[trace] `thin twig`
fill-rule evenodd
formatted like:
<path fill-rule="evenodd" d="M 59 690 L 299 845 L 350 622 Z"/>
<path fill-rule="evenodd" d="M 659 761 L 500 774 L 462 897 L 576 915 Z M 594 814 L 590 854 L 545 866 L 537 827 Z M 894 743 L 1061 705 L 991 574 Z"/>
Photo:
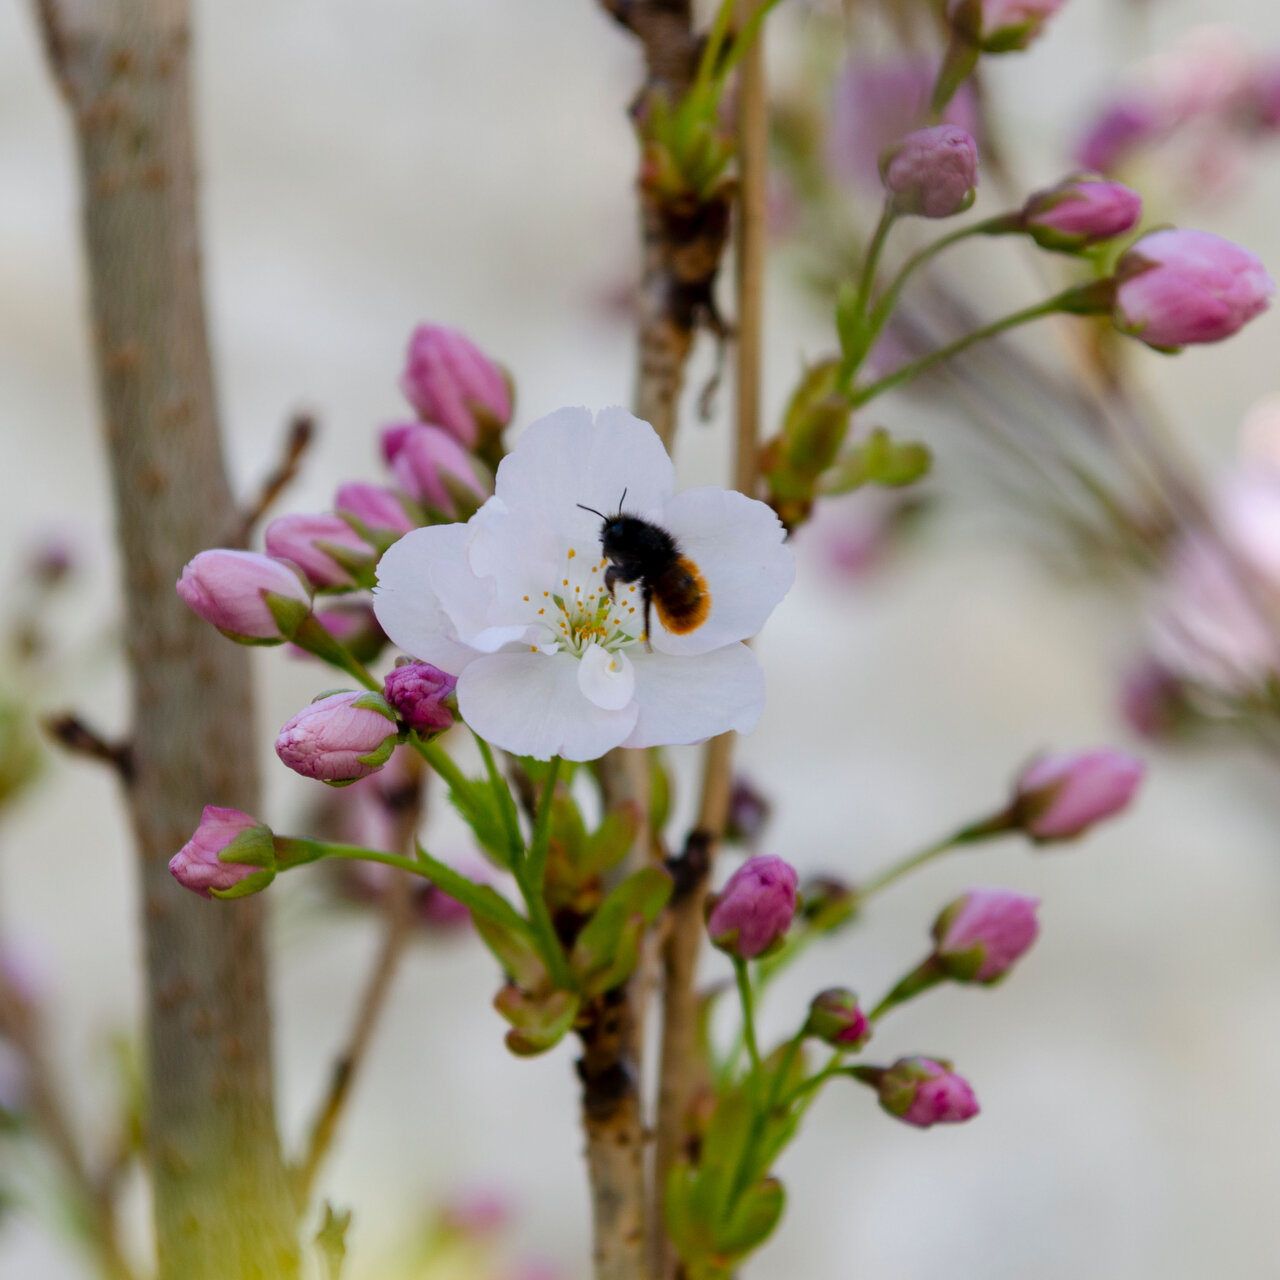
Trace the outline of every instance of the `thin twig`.
<path fill-rule="evenodd" d="M 703 909 L 717 847 L 723 835 L 728 816 L 735 734 L 725 733 L 706 744 L 698 824 L 685 847 L 683 877 L 678 876 L 663 955 L 664 997 L 651 1239 L 659 1275 L 674 1275 L 678 1264 L 661 1219 L 666 1179 L 685 1151 L 687 1112 L 706 1071 L 699 1061 L 696 975 L 703 930 Z M 763 293 L 767 223 L 767 109 L 762 30 L 746 52 L 741 65 L 738 104 L 738 158 L 740 191 L 735 251 L 738 303 L 735 415 L 734 483 L 739 490 L 751 496 L 756 485 L 760 431 L 760 378 L 763 332 Z M 749 0 L 739 18 L 748 18 L 755 5 Z"/>
<path fill-rule="evenodd" d="M 73 712 L 62 712 L 47 717 L 41 722 L 45 732 L 67 751 L 108 765 L 115 770 L 127 785 L 132 776 L 132 748 L 128 741 L 110 741 Z"/>
<path fill-rule="evenodd" d="M 293 1189 L 299 1213 L 305 1212 L 320 1169 L 332 1148 L 337 1129 L 389 995 L 391 986 L 412 935 L 414 920 L 413 888 L 410 873 L 395 871 L 389 879 L 385 901 L 384 929 L 380 950 L 365 983 L 345 1045 L 333 1065 L 329 1085 L 311 1123 L 306 1151 L 293 1170 Z M 384 798 L 396 817 L 396 839 L 398 847 L 411 848 L 422 817 L 425 776 L 416 766 L 415 756 L 411 781 Z"/>
<path fill-rule="evenodd" d="M 258 524 L 283 491 L 297 476 L 303 457 L 315 439 L 316 429 L 314 418 L 308 414 L 298 414 L 291 420 L 280 459 L 274 469 L 265 477 L 255 498 L 238 513 L 235 525 L 227 536 L 227 545 L 238 547 L 246 545 Z"/>

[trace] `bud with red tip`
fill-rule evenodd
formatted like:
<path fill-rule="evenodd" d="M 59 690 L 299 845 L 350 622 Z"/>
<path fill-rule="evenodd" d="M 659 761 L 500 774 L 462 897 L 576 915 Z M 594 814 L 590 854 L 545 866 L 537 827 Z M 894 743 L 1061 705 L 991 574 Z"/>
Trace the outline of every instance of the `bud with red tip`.
<path fill-rule="evenodd" d="M 415 500 L 453 517 L 464 518 L 474 512 L 492 491 L 492 480 L 479 461 L 442 428 L 418 423 L 391 425 L 382 432 L 383 453 L 401 487 Z"/>
<path fill-rule="evenodd" d="M 1186 345 L 1217 342 L 1231 336 L 1268 307 L 1276 286 L 1259 259 L 1249 251 L 1209 232 L 1168 228 L 1142 237 L 1117 262 L 1114 319 L 1117 329 L 1161 350 L 1172 351 Z"/>
<path fill-rule="evenodd" d="M 388 761 L 396 745 L 398 733 L 395 714 L 380 693 L 339 692 L 319 699 L 293 717 L 282 728 L 275 742 L 276 753 L 285 765 L 303 776 L 339 786 L 348 784 L 377 771 Z"/>
<path fill-rule="evenodd" d="M 364 482 L 348 482 L 339 487 L 335 495 L 334 506 L 337 514 L 353 524 L 360 533 L 379 544 L 388 544 L 417 526 L 417 521 L 406 511 L 404 503 L 399 494 L 389 488 Z"/>
<path fill-rule="evenodd" d="M 937 1124 L 961 1123 L 978 1114 L 980 1107 L 971 1087 L 963 1077 L 953 1072 L 949 1062 L 922 1056 L 902 1058 L 888 1069 L 857 1070 L 857 1077 L 876 1087 L 882 1109 L 895 1118 L 916 1127 L 927 1128 Z"/>
<path fill-rule="evenodd" d="M 315 589 L 350 588 L 370 573 L 376 560 L 376 550 L 339 515 L 294 513 L 274 519 L 265 530 L 265 544 L 269 555 L 296 563 Z"/>
<path fill-rule="evenodd" d="M 953 32 L 988 54 L 1023 50 L 1039 35 L 1044 25 L 1064 4 L 1066 0 L 950 0 L 947 13 Z"/>
<path fill-rule="evenodd" d="M 763 855 L 751 858 L 733 874 L 720 893 L 710 895 L 707 901 L 707 927 L 714 945 L 742 961 L 757 958 L 779 945 L 790 926 L 797 907 L 797 876 L 794 868 L 777 856 Z"/>
<path fill-rule="evenodd" d="M 510 420 L 512 412 L 511 389 L 501 369 L 463 334 L 440 325 L 420 325 L 411 335 L 400 385 L 404 394 L 424 421 L 436 424 L 468 449 L 474 449 L 484 435 L 496 435 Z"/>
<path fill-rule="evenodd" d="M 968 131 L 953 125 L 940 125 L 913 132 L 881 154 L 880 172 L 894 212 L 934 218 L 946 218 L 971 207 L 976 194 L 978 153 L 976 144 Z"/>
<path fill-rule="evenodd" d="M 189 841 L 169 862 L 170 873 L 185 887 L 206 897 L 239 897 L 264 889 L 275 876 L 274 838 L 270 829 L 245 813 L 229 808 L 205 806 L 199 826 Z"/>
<path fill-rule="evenodd" d="M 387 674 L 384 683 L 384 696 L 401 720 L 411 729 L 424 734 L 434 734 L 450 727 L 455 719 L 457 678 L 428 663 L 408 662 L 397 666 Z"/>
<path fill-rule="evenodd" d="M 936 944 L 933 960 L 952 981 L 988 985 L 1000 980 L 1034 942 L 1040 929 L 1035 915 L 1039 899 L 1000 889 L 973 889 L 942 910 L 933 927 L 933 934 Z"/>
<path fill-rule="evenodd" d="M 241 550 L 214 549 L 201 552 L 186 565 L 175 590 L 190 609 L 231 638 L 243 643 L 281 643 L 310 611 L 310 593 L 293 567 L 269 556 Z"/>
<path fill-rule="evenodd" d="M 1021 213 L 1022 228 L 1043 248 L 1061 252 L 1076 253 L 1129 232 L 1139 223 L 1142 211 L 1142 196 L 1125 185 L 1092 176 L 1084 175 L 1071 178 L 1029 197 Z"/>
<path fill-rule="evenodd" d="M 1039 757 L 1022 772 L 1015 785 L 1015 797 L 1011 811 L 1014 824 L 1039 843 L 1072 840 L 1103 820 L 1127 809 L 1144 775 L 1144 763 L 1125 753 L 1108 748 L 1085 752 L 1049 754 Z"/>
<path fill-rule="evenodd" d="M 809 1017 L 805 1029 L 807 1035 L 824 1041 L 834 1047 L 854 1051 L 861 1048 L 871 1036 L 871 1023 L 861 1008 L 855 993 L 845 988 L 831 988 L 821 992 L 811 1001 Z"/>

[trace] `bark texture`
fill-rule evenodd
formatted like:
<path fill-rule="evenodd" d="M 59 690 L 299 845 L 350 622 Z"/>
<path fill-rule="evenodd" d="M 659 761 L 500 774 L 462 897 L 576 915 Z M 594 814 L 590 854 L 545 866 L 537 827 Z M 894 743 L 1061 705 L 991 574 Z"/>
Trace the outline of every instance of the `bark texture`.
<path fill-rule="evenodd" d="M 190 837 L 207 802 L 257 813 L 259 795 L 248 653 L 190 613 L 173 591 L 184 562 L 233 528 L 235 514 L 220 445 L 201 284 L 186 0 L 41 0 L 38 9 L 52 67 L 72 111 L 79 152 L 95 358 L 122 562 L 134 716 L 126 793 L 137 845 L 145 935 L 150 1099 L 148 1138 L 161 1280 L 270 1280 L 297 1275 L 295 1225 L 274 1117 L 261 902 L 208 902 L 181 889 L 167 873 L 167 859 Z"/>

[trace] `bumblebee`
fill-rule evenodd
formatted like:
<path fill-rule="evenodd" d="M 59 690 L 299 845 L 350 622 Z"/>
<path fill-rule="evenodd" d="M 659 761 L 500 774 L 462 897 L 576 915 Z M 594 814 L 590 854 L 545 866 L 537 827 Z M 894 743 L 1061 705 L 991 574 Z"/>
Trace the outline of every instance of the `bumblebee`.
<path fill-rule="evenodd" d="M 645 647 L 652 651 L 650 639 L 651 607 L 655 608 L 659 619 L 667 631 L 679 635 L 695 631 L 709 616 L 711 599 L 705 579 L 695 563 L 682 553 L 674 537 L 659 525 L 621 511 L 626 494 L 624 490 L 617 514 L 607 515 L 578 503 L 580 508 L 601 517 L 602 523 L 600 537 L 602 552 L 608 562 L 604 582 L 612 598 L 616 582 L 639 583 L 642 592 Z"/>

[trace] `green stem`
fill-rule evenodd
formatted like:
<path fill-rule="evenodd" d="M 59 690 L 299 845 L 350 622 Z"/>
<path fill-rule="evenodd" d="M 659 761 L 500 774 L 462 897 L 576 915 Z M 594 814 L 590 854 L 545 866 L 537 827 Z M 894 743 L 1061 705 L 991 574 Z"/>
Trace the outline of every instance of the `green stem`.
<path fill-rule="evenodd" d="M 510 850 L 510 860 L 513 864 L 518 861 L 524 851 L 524 841 L 520 830 L 518 812 L 508 784 L 499 771 L 492 751 L 487 741 L 472 731 L 483 760 L 501 815 Z"/>
<path fill-rule="evenodd" d="M 958 34 L 953 34 L 940 65 L 931 95 L 930 110 L 930 124 L 939 124 L 943 112 L 962 84 L 974 72 L 981 52 L 976 45 Z"/>
<path fill-rule="evenodd" d="M 868 1015 L 869 1020 L 874 1023 L 893 1008 L 941 983 L 945 978 L 945 974 L 934 957 L 930 956 L 914 970 L 902 978 Z"/>
<path fill-rule="evenodd" d="M 990 236 L 1010 233 L 1016 229 L 1017 214 L 1003 214 L 962 227 L 930 243 L 908 258 L 884 294 L 872 309 L 869 324 L 869 343 L 874 343 L 895 308 L 904 286 L 916 272 L 944 250 L 957 243 L 976 236 Z"/>
<path fill-rule="evenodd" d="M 327 630 L 314 614 L 309 614 L 290 636 L 294 644 L 326 662 L 350 674 L 368 689 L 381 693 L 383 686 L 351 652 Z"/>
<path fill-rule="evenodd" d="M 858 286 L 855 313 L 860 319 L 865 315 L 875 277 L 876 270 L 889 232 L 896 220 L 897 215 L 890 199 L 886 199 L 865 258 Z"/>
<path fill-rule="evenodd" d="M 853 392 L 851 400 L 855 408 L 911 380 L 975 345 L 1009 330 L 1064 310 L 1063 303 L 1068 294 L 1075 294 L 1074 289 L 1037 304 L 1006 316 L 908 364 L 879 380 Z"/>
<path fill-rule="evenodd" d="M 775 7 L 779 0 L 766 0 L 753 13 L 734 40 L 729 53 L 721 66 L 718 80 L 722 84 L 737 64 L 750 48 L 769 12 Z"/>
<path fill-rule="evenodd" d="M 841 1053 L 837 1050 L 821 1071 L 801 1083 L 781 1100 L 780 1106 L 784 1109 L 789 1109 L 799 1100 L 808 1095 L 800 1114 L 807 1110 L 816 1096 L 816 1091 L 828 1080 L 843 1070 Z"/>
<path fill-rule="evenodd" d="M 746 961 L 736 957 L 733 962 L 743 1017 L 743 1033 L 751 1068 L 751 1082 L 750 1091 L 754 1107 L 758 1110 L 760 1106 L 760 1094 L 763 1077 L 763 1070 L 756 1033 L 754 1014 L 753 995 Z"/>
<path fill-rule="evenodd" d="M 711 85 L 716 65 L 729 30 L 737 0 L 722 0 L 706 41 L 693 85 L 690 90 L 690 97 L 703 94 Z"/>
<path fill-rule="evenodd" d="M 1002 810 L 992 816 L 969 825 L 887 867 L 857 886 L 856 892 L 860 903 L 909 873 L 928 863 L 947 851 L 1004 835 L 1015 829 L 1013 819 L 1008 810 Z"/>
<path fill-rule="evenodd" d="M 545 898 L 546 865 L 549 851 L 552 802 L 561 762 L 559 756 L 553 756 L 543 786 L 535 819 L 533 834 L 527 856 L 516 864 L 515 874 L 529 912 L 530 920 L 557 987 L 572 990 L 573 979 L 563 947 L 557 934 Z"/>
<path fill-rule="evenodd" d="M 473 785 L 435 738 L 424 739 L 416 733 L 411 733 L 409 741 L 419 754 L 444 781 L 449 788 L 461 796 L 469 793 Z"/>

